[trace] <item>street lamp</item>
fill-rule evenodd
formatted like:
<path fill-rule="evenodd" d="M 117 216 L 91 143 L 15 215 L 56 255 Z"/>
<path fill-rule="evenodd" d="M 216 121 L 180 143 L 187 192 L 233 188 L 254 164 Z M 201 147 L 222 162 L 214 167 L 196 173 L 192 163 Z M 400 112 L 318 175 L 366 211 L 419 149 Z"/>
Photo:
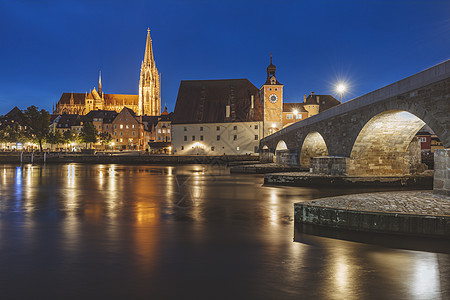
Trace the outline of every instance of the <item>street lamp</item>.
<path fill-rule="evenodd" d="M 342 98 L 343 94 L 346 90 L 346 86 L 342 83 L 341 83 L 336 86 L 336 90 L 340 95 L 340 101 L 342 104 Z"/>

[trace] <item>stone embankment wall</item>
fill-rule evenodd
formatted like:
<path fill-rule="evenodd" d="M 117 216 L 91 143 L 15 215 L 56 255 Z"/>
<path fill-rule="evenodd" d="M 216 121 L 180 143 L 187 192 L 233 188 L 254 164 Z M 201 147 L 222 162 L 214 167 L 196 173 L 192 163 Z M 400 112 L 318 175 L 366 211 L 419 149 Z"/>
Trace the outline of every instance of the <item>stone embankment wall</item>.
<path fill-rule="evenodd" d="M 259 160 L 258 156 L 249 155 L 223 156 L 180 156 L 158 155 L 88 155 L 56 154 L 46 155 L 45 163 L 83 163 L 106 164 L 224 164 L 233 161 L 253 161 L 257 162 Z M 9 164 L 21 164 L 20 152 L 9 155 L 0 155 L 0 163 Z M 40 164 L 44 163 L 44 159 L 43 155 L 33 155 L 33 163 Z M 22 155 L 22 163 L 31 163 L 31 154 Z"/>
<path fill-rule="evenodd" d="M 450 149 L 440 149 L 434 151 L 435 166 L 434 177 L 434 192 L 437 194 L 441 194 L 445 195 L 450 196 Z"/>

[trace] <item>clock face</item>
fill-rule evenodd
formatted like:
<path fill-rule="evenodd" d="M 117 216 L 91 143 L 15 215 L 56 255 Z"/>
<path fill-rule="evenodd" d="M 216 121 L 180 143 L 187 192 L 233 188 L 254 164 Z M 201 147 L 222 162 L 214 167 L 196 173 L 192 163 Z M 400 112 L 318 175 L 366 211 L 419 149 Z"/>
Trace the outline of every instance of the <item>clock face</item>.
<path fill-rule="evenodd" d="M 269 97 L 269 101 L 272 103 L 276 103 L 278 99 L 278 96 L 274 94 L 271 94 Z"/>

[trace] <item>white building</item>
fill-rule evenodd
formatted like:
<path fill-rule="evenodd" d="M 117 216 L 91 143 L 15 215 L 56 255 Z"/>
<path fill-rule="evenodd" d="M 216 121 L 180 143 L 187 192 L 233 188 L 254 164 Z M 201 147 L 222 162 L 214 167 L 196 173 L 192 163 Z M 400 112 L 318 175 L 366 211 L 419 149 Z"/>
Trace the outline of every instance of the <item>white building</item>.
<path fill-rule="evenodd" d="M 258 153 L 259 140 L 263 137 L 263 116 L 262 105 L 259 100 L 259 90 L 248 79 L 235 79 L 231 80 L 208 80 L 182 81 L 179 90 L 172 123 L 172 153 L 176 155 L 234 155 Z"/>

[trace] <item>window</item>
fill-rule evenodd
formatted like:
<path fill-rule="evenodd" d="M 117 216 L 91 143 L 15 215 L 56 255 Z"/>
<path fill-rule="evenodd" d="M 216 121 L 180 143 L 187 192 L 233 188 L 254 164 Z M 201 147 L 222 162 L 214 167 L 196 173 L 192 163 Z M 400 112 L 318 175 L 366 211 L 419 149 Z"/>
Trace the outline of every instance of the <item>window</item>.
<path fill-rule="evenodd" d="M 211 151 L 215 151 L 213 150 L 215 149 L 213 145 L 211 148 Z"/>
<path fill-rule="evenodd" d="M 119 142 L 119 139 L 116 139 L 116 142 Z"/>
<path fill-rule="evenodd" d="M 254 129 L 258 129 L 258 125 L 256 125 L 255 124 Z"/>
<path fill-rule="evenodd" d="M 421 143 L 425 143 L 426 141 L 426 137 L 420 137 L 420 141 Z"/>
<path fill-rule="evenodd" d="M 124 139 L 120 138 L 120 142 L 123 142 L 123 140 Z"/>
<path fill-rule="evenodd" d="M 135 131 L 134 132 L 133 130 L 132 135 L 135 136 Z"/>
<path fill-rule="evenodd" d="M 120 124 L 120 129 L 123 129 L 123 124 Z"/>
<path fill-rule="evenodd" d="M 236 150 L 239 151 L 240 149 L 239 145 L 237 148 L 236 146 Z"/>
<path fill-rule="evenodd" d="M 121 137 L 123 134 L 123 132 L 120 132 Z"/>
<path fill-rule="evenodd" d="M 101 129 L 101 125 L 100 126 L 99 124 L 98 129 Z"/>
<path fill-rule="evenodd" d="M 220 126 L 216 126 L 216 130 L 219 131 L 220 130 Z"/>
<path fill-rule="evenodd" d="M 129 129 L 129 125 L 126 125 L 126 129 Z"/>
<path fill-rule="evenodd" d="M 165 133 L 166 133 L 166 129 L 162 129 L 162 132 Z"/>
<path fill-rule="evenodd" d="M 203 141 L 203 135 L 201 135 L 200 138 L 201 141 Z"/>
<path fill-rule="evenodd" d="M 254 146 L 254 152 L 257 153 L 258 151 L 258 146 Z"/>
<path fill-rule="evenodd" d="M 161 129 L 158 129 L 158 133 L 161 134 Z"/>
<path fill-rule="evenodd" d="M 117 132 L 114 132 L 114 136 L 117 136 Z"/>
<path fill-rule="evenodd" d="M 203 127 L 200 127 L 200 131 L 203 131 Z"/>
<path fill-rule="evenodd" d="M 187 127 L 184 127 L 184 131 L 187 131 Z"/>
<path fill-rule="evenodd" d="M 181 150 L 184 150 L 184 146 L 181 146 Z"/>
<path fill-rule="evenodd" d="M 184 136 L 184 141 L 187 141 L 187 136 Z"/>
<path fill-rule="evenodd" d="M 170 129 L 167 129 L 167 133 L 170 134 Z"/>
<path fill-rule="evenodd" d="M 255 135 L 254 139 L 257 140 L 258 140 L 258 135 Z"/>
<path fill-rule="evenodd" d="M 117 129 L 117 125 L 114 125 L 114 129 Z"/>
<path fill-rule="evenodd" d="M 289 119 L 293 119 L 293 114 L 287 114 L 286 118 Z"/>
<path fill-rule="evenodd" d="M 161 136 L 158 136 L 158 141 L 160 141 L 161 140 Z"/>
<path fill-rule="evenodd" d="M 235 126 L 234 125 L 233 130 L 237 130 L 237 126 Z"/>
<path fill-rule="evenodd" d="M 106 129 L 108 130 L 109 129 L 109 125 L 106 125 Z"/>
<path fill-rule="evenodd" d="M 192 141 L 195 141 L 195 136 L 192 136 Z"/>
<path fill-rule="evenodd" d="M 132 126 L 133 130 L 135 127 L 134 123 Z"/>
<path fill-rule="evenodd" d="M 302 119 L 302 115 L 301 114 L 297 114 L 296 117 L 296 119 Z"/>
<path fill-rule="evenodd" d="M 217 141 L 220 141 L 220 135 L 217 135 Z"/>
<path fill-rule="evenodd" d="M 234 135 L 233 138 L 233 140 L 237 140 L 237 135 Z"/>

